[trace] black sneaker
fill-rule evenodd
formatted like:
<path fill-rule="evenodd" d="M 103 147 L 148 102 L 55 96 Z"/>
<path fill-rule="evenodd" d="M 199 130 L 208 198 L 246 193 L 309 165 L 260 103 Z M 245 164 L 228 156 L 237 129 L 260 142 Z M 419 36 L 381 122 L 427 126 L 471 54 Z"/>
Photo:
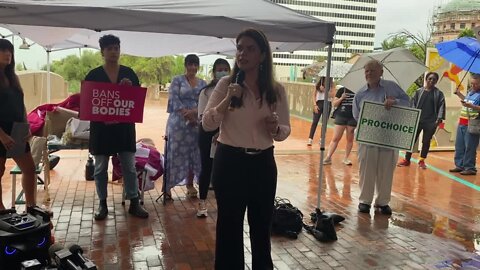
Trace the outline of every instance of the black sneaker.
<path fill-rule="evenodd" d="M 100 206 L 98 208 L 94 215 L 94 219 L 98 221 L 106 219 L 106 218 L 108 215 L 108 210 L 107 206 L 98 205 Z"/>
<path fill-rule="evenodd" d="M 386 205 L 382 206 L 375 206 L 375 207 L 381 214 L 388 215 L 392 215 L 392 210 L 389 205 Z"/>
<path fill-rule="evenodd" d="M 477 173 L 476 171 L 472 170 L 464 170 L 459 173 L 462 175 L 476 175 Z"/>
<path fill-rule="evenodd" d="M 371 205 L 363 203 L 359 203 L 358 207 L 359 211 L 359 212 L 364 213 L 369 213 L 370 211 Z"/>
<path fill-rule="evenodd" d="M 94 214 L 94 219 L 97 220 L 97 221 L 106 219 L 106 218 L 108 215 L 108 209 L 107 205 L 106 200 L 100 200 L 100 202 L 97 210 Z"/>
<path fill-rule="evenodd" d="M 139 197 L 130 199 L 130 204 L 128 212 L 132 215 L 141 218 L 147 218 L 149 217 L 149 213 L 141 206 L 139 202 Z"/>
<path fill-rule="evenodd" d="M 449 172 L 453 172 L 456 173 L 464 171 L 463 170 L 463 169 L 456 167 L 457 168 L 450 169 Z"/>

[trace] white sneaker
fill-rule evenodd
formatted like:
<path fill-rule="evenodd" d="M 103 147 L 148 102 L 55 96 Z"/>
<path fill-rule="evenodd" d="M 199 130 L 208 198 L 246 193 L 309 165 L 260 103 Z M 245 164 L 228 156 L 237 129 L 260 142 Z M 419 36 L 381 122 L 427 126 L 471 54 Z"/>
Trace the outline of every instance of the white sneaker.
<path fill-rule="evenodd" d="M 328 165 L 332 164 L 332 160 L 331 159 L 327 159 L 327 158 L 323 160 L 323 165 Z"/>
<path fill-rule="evenodd" d="M 203 217 L 207 217 L 208 215 L 208 214 L 206 206 L 205 200 L 200 200 L 199 205 L 198 203 L 198 208 L 196 216 L 200 218 Z"/>
<path fill-rule="evenodd" d="M 345 165 L 352 165 L 352 164 L 351 160 L 347 159 L 344 159 L 343 162 Z"/>
<path fill-rule="evenodd" d="M 313 142 L 313 139 L 309 138 L 307 144 L 307 146 L 311 146 Z"/>

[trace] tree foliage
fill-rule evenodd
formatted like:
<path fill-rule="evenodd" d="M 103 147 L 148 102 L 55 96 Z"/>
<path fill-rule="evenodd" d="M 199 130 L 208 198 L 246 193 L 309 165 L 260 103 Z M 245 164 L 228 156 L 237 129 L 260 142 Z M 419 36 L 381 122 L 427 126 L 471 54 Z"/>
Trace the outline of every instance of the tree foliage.
<path fill-rule="evenodd" d="M 428 47 L 433 47 L 431 40 L 431 35 L 427 34 L 427 35 L 418 34 L 416 35 L 405 29 L 393 34 L 387 39 L 383 41 L 381 45 L 384 50 L 400 47 L 409 49 L 415 57 L 423 63 L 427 62 L 426 61 L 426 53 Z M 416 89 L 423 85 L 423 74 L 411 85 L 407 91 L 408 95 L 412 96 Z"/>
<path fill-rule="evenodd" d="M 469 28 L 466 28 L 464 29 L 459 33 L 458 38 L 465 37 L 475 37 L 475 31 L 474 33 L 473 29 Z"/>
<path fill-rule="evenodd" d="M 403 47 L 403 48 L 407 47 L 407 38 L 402 36 L 397 36 L 395 35 L 385 40 L 381 43 L 381 46 L 383 50 L 387 50 L 399 47 Z"/>
<path fill-rule="evenodd" d="M 139 57 L 127 55 L 123 55 L 119 58 L 121 64 L 132 68 L 137 74 L 140 80 L 143 85 L 164 84 L 170 82 L 173 76 L 184 73 L 184 68 L 183 64 L 184 60 L 184 56 L 168 56 L 155 58 Z M 61 75 L 69 84 L 69 91 L 74 92 L 78 92 L 80 87 L 80 81 L 82 81 L 90 70 L 103 64 L 103 61 L 100 52 L 84 51 L 80 57 L 76 55 L 70 55 L 60 60 L 52 62 L 51 71 Z M 41 69 L 46 70 L 46 66 Z"/>

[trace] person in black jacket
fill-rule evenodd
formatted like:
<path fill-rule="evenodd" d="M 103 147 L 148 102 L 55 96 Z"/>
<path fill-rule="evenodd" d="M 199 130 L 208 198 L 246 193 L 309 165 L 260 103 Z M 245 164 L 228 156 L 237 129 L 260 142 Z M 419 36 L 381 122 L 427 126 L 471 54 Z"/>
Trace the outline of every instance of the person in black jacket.
<path fill-rule="evenodd" d="M 435 86 L 439 78 L 438 74 L 434 72 L 429 72 L 426 76 L 426 82 L 425 87 L 421 87 L 416 91 L 414 96 L 411 100 L 412 107 L 422 110 L 415 140 L 417 140 L 421 131 L 423 131 L 422 142 L 422 147 L 418 164 L 419 168 L 426 169 L 425 160 L 430 148 L 430 142 L 438 126 L 445 118 L 445 98 L 443 92 L 441 91 Z M 400 161 L 397 166 L 401 167 L 410 165 L 410 161 L 412 154 L 411 152 L 407 152 L 405 158 Z"/>
<path fill-rule="evenodd" d="M 90 127 L 89 151 L 95 158 L 95 167 L 94 176 L 97 192 L 100 202 L 98 210 L 95 214 L 95 220 L 102 220 L 106 218 L 108 214 L 107 201 L 106 203 L 108 177 L 107 173 L 109 158 L 112 155 L 117 154 L 121 163 L 122 170 L 126 194 L 126 198 L 130 200 L 129 213 L 140 218 L 148 218 L 148 212 L 139 204 L 138 187 L 138 183 L 136 174 L 135 163 L 136 142 L 135 123 L 102 122 L 92 121 Z M 104 64 L 90 71 L 86 76 L 85 81 L 116 83 L 123 85 L 127 85 L 140 86 L 138 77 L 132 69 L 125 66 L 119 65 L 120 49 L 120 41 L 118 37 L 111 35 L 104 35 L 99 40 L 102 56 L 104 59 Z"/>

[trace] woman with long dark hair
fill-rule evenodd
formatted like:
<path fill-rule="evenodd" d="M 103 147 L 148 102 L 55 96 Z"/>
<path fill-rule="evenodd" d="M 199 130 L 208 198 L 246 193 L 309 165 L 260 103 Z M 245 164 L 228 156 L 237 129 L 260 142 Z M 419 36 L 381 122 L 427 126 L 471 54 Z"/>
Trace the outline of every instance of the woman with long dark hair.
<path fill-rule="evenodd" d="M 166 176 L 165 187 L 167 198 L 171 198 L 171 188 L 180 185 L 187 185 L 187 197 L 197 197 L 198 192 L 194 186 L 194 180 L 199 177 L 201 166 L 199 149 L 198 144 L 198 112 L 197 112 L 199 93 L 206 85 L 205 81 L 197 77 L 200 61 L 198 55 L 190 54 L 185 57 L 184 61 L 185 73 L 174 77 L 169 88 L 169 96 L 167 108 L 169 115 L 167 122 L 166 167 L 167 172 Z"/>
<path fill-rule="evenodd" d="M 18 155 L 12 157 L 22 172 L 22 187 L 25 193 L 27 212 L 35 206 L 35 165 L 31 154 L 29 145 L 27 141 L 29 136 L 25 140 L 20 142 L 16 141 L 11 136 L 12 129 L 15 123 L 27 123 L 24 99 L 24 94 L 18 78 L 15 72 L 14 49 L 12 43 L 5 39 L 0 39 L 0 142 L 0 178 L 4 176 L 7 152 L 18 144 L 25 144 L 24 152 Z M 5 207 L 2 201 L 2 194 L 0 185 L 0 210 L 4 210 Z"/>
<path fill-rule="evenodd" d="M 215 269 L 244 269 L 243 223 L 245 212 L 248 208 L 248 221 L 250 229 L 250 237 L 253 269 L 273 269 L 270 238 L 272 217 L 277 179 L 277 171 L 272 142 L 285 140 L 290 134 L 289 110 L 285 89 L 273 79 L 272 53 L 267 38 L 260 30 L 246 29 L 239 34 L 236 39 L 237 48 L 234 68 L 231 76 L 220 79 L 209 101 L 202 119 L 203 129 L 212 131 L 220 127 L 220 133 L 213 163 L 212 177 L 218 208 L 216 235 Z"/>
<path fill-rule="evenodd" d="M 325 96 L 326 84 L 326 77 L 322 76 L 315 85 L 315 91 L 313 97 L 314 105 L 312 122 L 309 134 L 309 138 L 307 144 L 309 146 L 311 146 L 313 141 L 314 136 L 319 120 L 323 113 L 323 110 L 326 97 L 328 100 L 328 113 L 323 117 L 327 117 L 330 115 L 331 107 L 331 100 L 335 95 L 335 86 L 331 77 L 330 80 L 330 90 L 328 96 Z"/>
<path fill-rule="evenodd" d="M 205 131 L 200 123 L 199 128 L 199 146 L 201 162 L 201 170 L 199 178 L 199 196 L 200 200 L 197 211 L 197 217 L 207 217 L 208 213 L 206 205 L 206 200 L 211 180 L 212 160 L 212 152 L 216 143 L 214 141 L 214 137 L 218 135 L 218 129 L 211 131 Z M 214 63 L 212 69 L 212 81 L 200 92 L 198 106 L 198 114 L 200 121 L 208 101 L 216 85 L 221 78 L 230 74 L 230 65 L 226 59 L 218 58 Z"/>

